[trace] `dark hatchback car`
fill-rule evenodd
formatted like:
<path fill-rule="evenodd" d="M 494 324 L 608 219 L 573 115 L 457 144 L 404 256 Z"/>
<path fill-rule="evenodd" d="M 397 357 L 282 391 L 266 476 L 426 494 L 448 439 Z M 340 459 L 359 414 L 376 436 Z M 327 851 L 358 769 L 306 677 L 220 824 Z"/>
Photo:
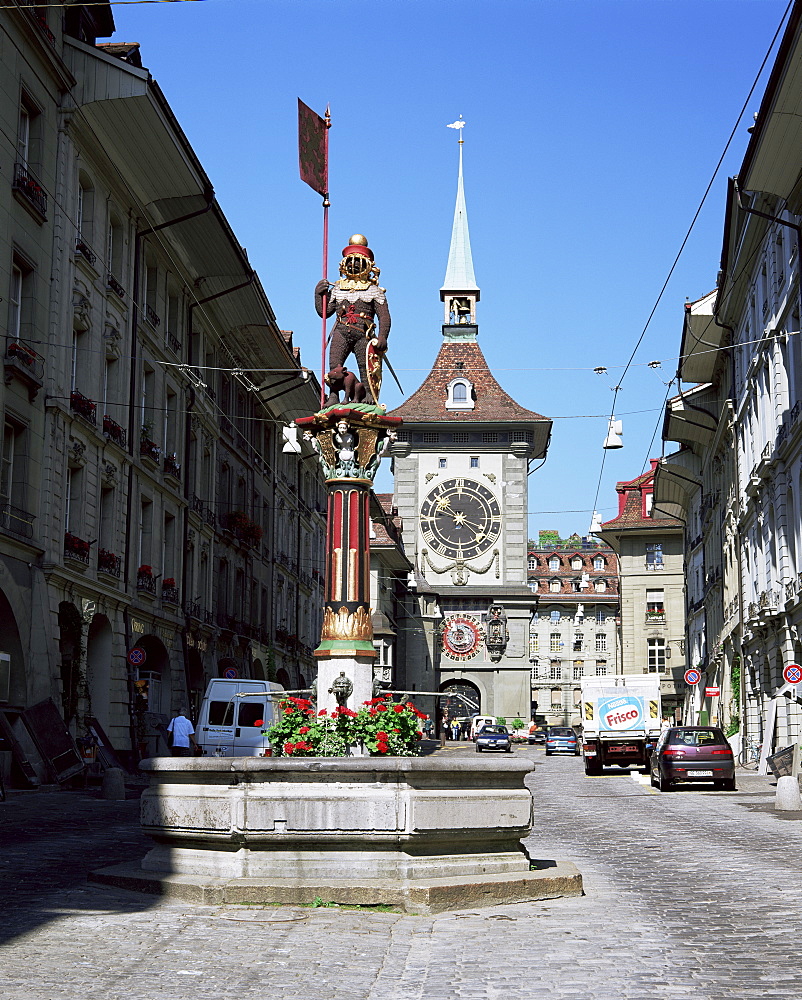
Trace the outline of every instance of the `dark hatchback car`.
<path fill-rule="evenodd" d="M 476 739 L 476 752 L 491 751 L 499 751 L 512 752 L 512 748 L 511 741 L 508 729 L 504 726 L 500 725 L 486 725 L 479 732 Z"/>
<path fill-rule="evenodd" d="M 669 792 L 677 782 L 711 782 L 719 789 L 735 791 L 735 765 L 732 750 L 722 730 L 715 727 L 700 726 L 696 727 L 673 727 L 662 732 L 650 760 L 651 785 Z"/>

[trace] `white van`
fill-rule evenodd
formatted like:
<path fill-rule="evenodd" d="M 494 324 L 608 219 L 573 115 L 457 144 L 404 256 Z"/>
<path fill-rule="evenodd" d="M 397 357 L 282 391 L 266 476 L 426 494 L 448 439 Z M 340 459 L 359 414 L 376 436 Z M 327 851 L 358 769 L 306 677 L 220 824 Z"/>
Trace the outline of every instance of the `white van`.
<path fill-rule="evenodd" d="M 483 716 L 474 716 L 471 721 L 470 733 L 469 737 L 471 741 L 475 741 L 478 733 L 485 725 L 494 725 L 496 721 L 495 717 Z"/>
<path fill-rule="evenodd" d="M 262 729 L 269 729 L 278 719 L 278 702 L 284 691 L 282 685 L 264 680 L 233 680 L 213 678 L 209 683 L 200 708 L 196 731 L 196 740 L 204 755 L 224 757 L 235 756 L 263 756 L 270 746 L 267 736 L 262 734 Z"/>

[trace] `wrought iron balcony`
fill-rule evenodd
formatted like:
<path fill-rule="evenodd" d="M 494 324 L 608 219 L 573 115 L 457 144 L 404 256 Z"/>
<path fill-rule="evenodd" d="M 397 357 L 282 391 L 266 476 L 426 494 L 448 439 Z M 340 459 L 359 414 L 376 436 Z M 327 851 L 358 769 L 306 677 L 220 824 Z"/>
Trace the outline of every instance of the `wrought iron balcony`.
<path fill-rule="evenodd" d="M 146 319 L 153 327 L 157 327 L 160 325 L 161 321 L 160 317 L 150 305 L 146 303 L 144 310 Z"/>
<path fill-rule="evenodd" d="M 154 596 L 156 595 L 156 581 L 151 572 L 147 573 L 140 570 L 137 572 L 137 579 L 136 586 L 138 591 L 144 592 Z"/>
<path fill-rule="evenodd" d="M 176 354 L 180 355 L 182 343 L 173 333 L 168 331 L 166 335 L 166 342 L 168 347 Z"/>
<path fill-rule="evenodd" d="M 96 265 L 96 255 L 86 241 L 79 236 L 76 238 L 75 245 L 75 253 L 81 256 L 93 267 Z"/>
<path fill-rule="evenodd" d="M 127 437 L 125 429 L 110 417 L 106 413 L 103 417 L 103 434 L 110 440 L 120 447 L 125 450 L 127 442 Z"/>
<path fill-rule="evenodd" d="M 181 477 L 181 467 L 177 460 L 175 454 L 164 456 L 163 468 L 165 475 L 168 475 L 175 479 L 180 481 Z"/>
<path fill-rule="evenodd" d="M 140 456 L 158 464 L 160 463 L 161 451 L 156 443 L 144 437 L 140 438 Z"/>
<path fill-rule="evenodd" d="M 162 590 L 161 595 L 164 602 L 170 603 L 176 605 L 180 605 L 179 590 L 175 585 L 169 585 L 166 581 L 162 585 Z"/>
<path fill-rule="evenodd" d="M 4 374 L 6 385 L 10 383 L 15 376 L 28 387 L 30 399 L 33 400 L 44 382 L 44 373 L 45 359 L 23 341 L 18 339 L 8 342 L 4 359 Z"/>
<path fill-rule="evenodd" d="M 97 567 L 99 572 L 112 576 L 119 579 L 121 572 L 121 557 L 108 550 L 103 549 L 99 549 L 98 554 L 98 562 Z"/>
<path fill-rule="evenodd" d="M 124 287 L 111 272 L 108 272 L 106 280 L 107 288 L 113 291 L 119 298 L 124 299 L 126 294 Z"/>
<path fill-rule="evenodd" d="M 48 202 L 47 196 L 34 174 L 23 163 L 15 163 L 12 189 L 20 194 L 36 211 L 40 215 L 42 220 L 46 219 Z"/>
<path fill-rule="evenodd" d="M 213 613 L 198 602 L 192 602 L 185 604 L 184 609 L 186 615 L 197 620 L 203 624 L 210 625 L 214 625 L 214 617 Z"/>
<path fill-rule="evenodd" d="M 659 611 L 655 610 L 647 610 L 645 614 L 645 620 L 646 624 L 666 624 L 666 615 L 664 610 Z"/>
<path fill-rule="evenodd" d="M 33 535 L 33 523 L 35 516 L 7 502 L 1 502 L 0 507 L 0 528 L 23 538 L 31 539 Z"/>
<path fill-rule="evenodd" d="M 77 390 L 72 390 L 70 397 L 70 408 L 86 420 L 94 425 L 96 422 L 96 403 L 92 401 Z"/>

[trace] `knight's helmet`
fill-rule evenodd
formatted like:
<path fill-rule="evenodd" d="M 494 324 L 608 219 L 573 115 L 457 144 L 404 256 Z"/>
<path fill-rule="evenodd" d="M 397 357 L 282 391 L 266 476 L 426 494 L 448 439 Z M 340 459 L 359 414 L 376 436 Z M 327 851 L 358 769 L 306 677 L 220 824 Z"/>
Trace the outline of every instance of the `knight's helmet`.
<path fill-rule="evenodd" d="M 378 281 L 379 270 L 374 263 L 374 255 L 368 246 L 366 237 L 360 234 L 354 234 L 349 240 L 348 246 L 342 250 L 343 258 L 340 263 L 339 268 L 340 274 L 344 278 L 371 283 Z"/>

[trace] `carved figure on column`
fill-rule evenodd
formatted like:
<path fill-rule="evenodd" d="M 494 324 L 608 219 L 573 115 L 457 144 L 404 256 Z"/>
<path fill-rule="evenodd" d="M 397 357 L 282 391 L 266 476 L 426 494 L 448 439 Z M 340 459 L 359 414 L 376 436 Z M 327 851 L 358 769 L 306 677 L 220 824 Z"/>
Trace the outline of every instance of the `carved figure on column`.
<path fill-rule="evenodd" d="M 381 359 L 386 350 L 391 321 L 384 288 L 378 285 L 379 269 L 374 262 L 374 256 L 364 236 L 357 234 L 351 237 L 340 264 L 340 277 L 332 286 L 324 279 L 318 282 L 315 291 L 315 304 L 318 315 L 323 316 L 323 295 L 327 294 L 326 317 L 336 313 L 337 321 L 332 331 L 329 358 L 330 372 L 325 378 L 330 390 L 325 406 L 339 403 L 339 384 L 346 359 L 353 354 L 358 364 L 361 384 L 365 387 L 365 403 L 378 403 L 381 380 Z"/>
<path fill-rule="evenodd" d="M 330 694 L 334 694 L 338 706 L 342 707 L 346 707 L 348 699 L 353 692 L 353 684 L 342 670 L 332 683 L 332 686 L 328 690 Z"/>

